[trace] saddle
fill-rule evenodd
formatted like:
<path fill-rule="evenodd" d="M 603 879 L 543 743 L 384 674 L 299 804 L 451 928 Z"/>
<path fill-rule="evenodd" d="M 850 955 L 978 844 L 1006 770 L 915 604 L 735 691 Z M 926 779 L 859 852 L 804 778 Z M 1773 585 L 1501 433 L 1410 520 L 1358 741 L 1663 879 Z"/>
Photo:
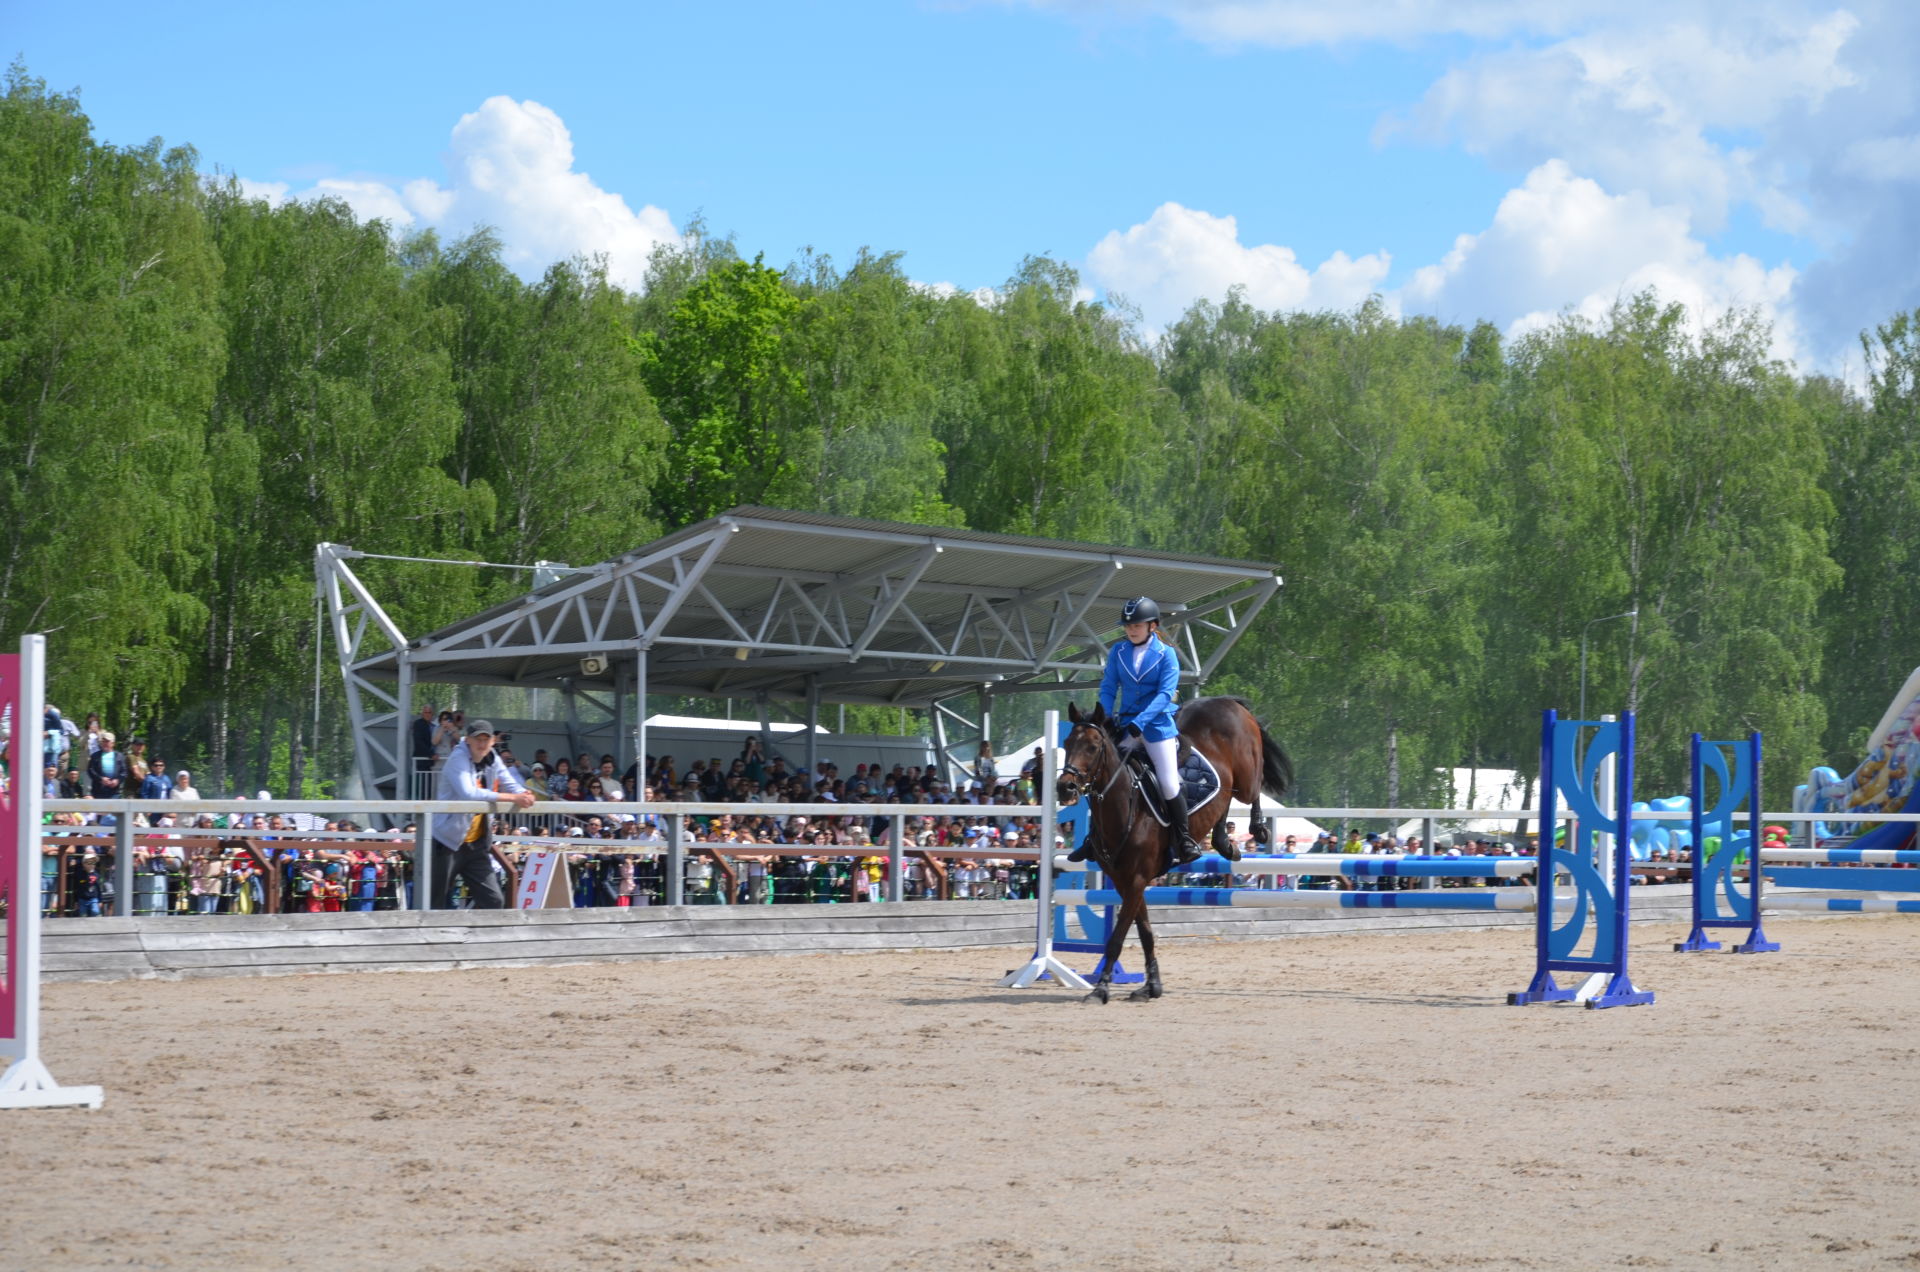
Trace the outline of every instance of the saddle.
<path fill-rule="evenodd" d="M 1181 786 L 1180 797 L 1189 813 L 1211 800 L 1219 791 L 1222 782 L 1212 762 L 1183 737 L 1178 740 L 1177 765 Z M 1168 816 L 1153 766 L 1146 752 L 1143 738 L 1137 729 L 1130 727 L 1115 741 L 1121 760 L 1142 792 L 1149 811 L 1163 825 L 1167 824 Z"/>

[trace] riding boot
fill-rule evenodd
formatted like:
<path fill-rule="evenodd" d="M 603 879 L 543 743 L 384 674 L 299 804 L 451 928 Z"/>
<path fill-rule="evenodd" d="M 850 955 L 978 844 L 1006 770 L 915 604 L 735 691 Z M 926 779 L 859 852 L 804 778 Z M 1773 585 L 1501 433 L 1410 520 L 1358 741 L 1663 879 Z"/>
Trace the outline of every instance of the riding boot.
<path fill-rule="evenodd" d="M 1084 862 L 1094 859 L 1096 854 L 1093 836 L 1090 829 L 1079 846 L 1074 849 L 1068 856 L 1067 861 L 1074 863 Z"/>
<path fill-rule="evenodd" d="M 1172 833 L 1172 862 L 1175 867 L 1191 862 L 1203 854 L 1203 849 L 1192 839 L 1189 828 L 1190 820 L 1184 798 L 1178 795 L 1166 802 L 1169 829 Z"/>

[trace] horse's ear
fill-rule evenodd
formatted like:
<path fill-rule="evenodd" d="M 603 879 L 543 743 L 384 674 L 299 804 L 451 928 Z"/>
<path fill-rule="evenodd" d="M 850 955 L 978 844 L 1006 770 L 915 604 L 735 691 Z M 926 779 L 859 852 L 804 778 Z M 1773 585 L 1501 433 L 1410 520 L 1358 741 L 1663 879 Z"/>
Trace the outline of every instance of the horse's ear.
<path fill-rule="evenodd" d="M 1088 721 L 1096 726 L 1104 723 L 1106 716 L 1104 704 L 1096 704 Z"/>
<path fill-rule="evenodd" d="M 1071 723 L 1078 725 L 1083 721 L 1076 704 L 1070 702 L 1068 705 L 1068 716 Z"/>

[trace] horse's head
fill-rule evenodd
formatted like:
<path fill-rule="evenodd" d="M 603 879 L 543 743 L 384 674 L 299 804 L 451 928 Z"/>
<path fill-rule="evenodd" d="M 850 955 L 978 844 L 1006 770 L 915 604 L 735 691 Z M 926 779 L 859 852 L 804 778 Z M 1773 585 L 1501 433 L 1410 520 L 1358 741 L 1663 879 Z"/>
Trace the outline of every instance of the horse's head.
<path fill-rule="evenodd" d="M 1069 704 L 1068 714 L 1072 726 L 1063 742 L 1064 760 L 1058 776 L 1057 793 L 1062 804 L 1076 802 L 1088 788 L 1110 776 L 1120 761 L 1106 727 L 1107 721 L 1104 707 L 1097 705 L 1090 714 L 1082 714 L 1075 705 Z"/>

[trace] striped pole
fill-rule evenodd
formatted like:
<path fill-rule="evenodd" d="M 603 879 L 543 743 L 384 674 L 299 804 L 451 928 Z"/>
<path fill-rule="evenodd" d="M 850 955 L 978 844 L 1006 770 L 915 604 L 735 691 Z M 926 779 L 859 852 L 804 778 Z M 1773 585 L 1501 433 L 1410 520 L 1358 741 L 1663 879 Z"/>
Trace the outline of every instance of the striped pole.
<path fill-rule="evenodd" d="M 1865 864 L 1920 865 L 1920 851 L 1884 849 L 1852 849 L 1848 848 L 1820 849 L 1804 848 L 1762 848 L 1759 854 L 1761 862 L 1813 862 Z"/>
<path fill-rule="evenodd" d="M 1145 896 L 1149 906 L 1198 907 L 1216 908 L 1495 911 L 1533 912 L 1539 902 L 1531 889 L 1487 890 L 1453 892 L 1293 892 L 1238 888 L 1203 888 L 1149 887 Z M 1054 893 L 1055 902 L 1066 905 L 1119 905 L 1120 893 L 1112 890 L 1064 890 Z M 1574 895 L 1554 896 L 1555 908 L 1568 909 L 1576 903 Z"/>
<path fill-rule="evenodd" d="M 1868 897 L 1856 898 L 1822 898 L 1799 896 L 1782 896 L 1776 893 L 1766 900 L 1766 909 L 1773 910 L 1813 911 L 1819 912 L 1920 914 L 1920 900 L 1901 900 Z"/>
<path fill-rule="evenodd" d="M 1514 878 L 1532 874 L 1538 865 L 1533 857 L 1476 857 L 1446 858 L 1400 855 L 1360 856 L 1320 853 L 1243 857 L 1229 864 L 1221 873 L 1240 875 L 1466 878 Z M 1065 868 L 1065 858 L 1057 859 L 1055 868 Z M 1191 863 L 1180 870 L 1192 871 Z"/>

